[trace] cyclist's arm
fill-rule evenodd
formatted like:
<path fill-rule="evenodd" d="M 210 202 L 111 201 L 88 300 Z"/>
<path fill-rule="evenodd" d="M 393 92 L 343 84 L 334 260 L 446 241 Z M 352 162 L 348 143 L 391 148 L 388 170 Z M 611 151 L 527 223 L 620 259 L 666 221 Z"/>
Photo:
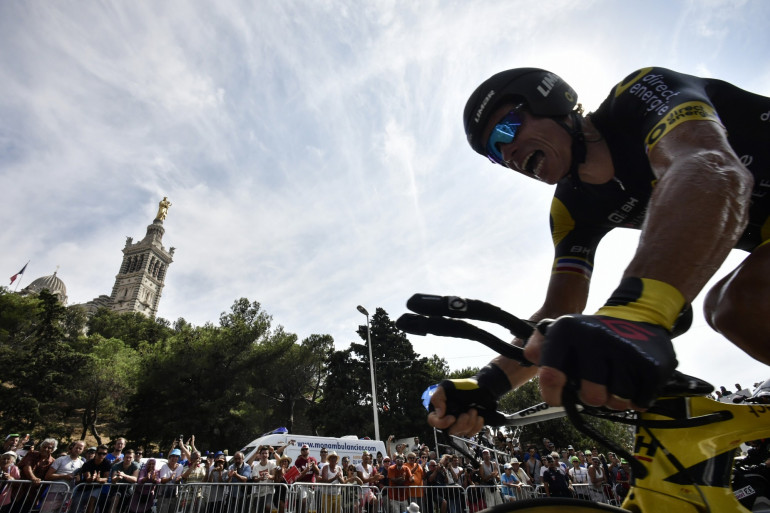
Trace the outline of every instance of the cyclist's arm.
<path fill-rule="evenodd" d="M 692 301 L 719 267 L 742 233 L 747 221 L 753 178 L 729 145 L 724 127 L 714 122 L 708 121 L 691 121 L 676 127 L 653 148 L 649 156 L 653 171 L 659 180 L 651 200 L 645 227 L 635 256 L 625 272 L 625 276 L 641 276 L 659 280 L 672 285 L 680 291 L 687 301 Z"/>
<path fill-rule="evenodd" d="M 729 145 L 724 128 L 716 122 L 701 120 L 683 123 L 674 128 L 659 141 L 649 154 L 650 163 L 658 182 L 648 206 L 648 213 L 635 256 L 624 273 L 624 277 L 637 277 L 657 280 L 671 286 L 681 294 L 686 302 L 691 302 L 722 263 L 740 236 L 747 222 L 753 178 Z M 566 377 L 560 370 L 544 367 L 539 373 L 542 398 L 550 404 L 559 406 Z M 606 386 L 585 381 L 581 386 L 581 399 L 591 405 L 605 405 L 617 409 L 633 407 L 629 401 L 609 396 Z M 529 351 L 526 356 L 539 362 L 539 355 Z M 542 338 L 536 333 L 532 338 L 538 340 Z"/>

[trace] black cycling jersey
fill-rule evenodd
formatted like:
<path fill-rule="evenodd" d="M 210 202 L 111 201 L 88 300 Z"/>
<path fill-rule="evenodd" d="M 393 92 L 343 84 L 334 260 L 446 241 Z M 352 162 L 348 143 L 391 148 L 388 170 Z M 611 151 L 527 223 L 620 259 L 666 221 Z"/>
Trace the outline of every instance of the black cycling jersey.
<path fill-rule="evenodd" d="M 555 247 L 554 273 L 578 273 L 590 280 L 595 250 L 600 240 L 614 227 L 641 228 L 656 179 L 649 164 L 648 153 L 666 133 L 679 124 L 694 120 L 713 120 L 726 128 L 730 145 L 755 178 L 748 225 L 735 247 L 749 252 L 770 237 L 770 99 L 740 89 L 724 81 L 694 77 L 662 68 L 651 67 L 636 71 L 616 85 L 598 109 L 590 115 L 592 122 L 608 144 L 615 172 L 614 178 L 605 184 L 576 184 L 567 177 L 557 185 L 550 212 L 551 231 Z"/>

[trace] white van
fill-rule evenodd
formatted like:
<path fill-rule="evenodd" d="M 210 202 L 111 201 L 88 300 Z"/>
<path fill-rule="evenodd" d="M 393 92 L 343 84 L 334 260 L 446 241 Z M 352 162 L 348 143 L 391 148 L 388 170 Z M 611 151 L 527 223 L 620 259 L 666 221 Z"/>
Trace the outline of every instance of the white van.
<path fill-rule="evenodd" d="M 375 459 L 378 452 L 386 455 L 385 445 L 382 441 L 365 439 L 359 439 L 353 435 L 338 438 L 330 437 L 322 437 L 284 433 L 278 434 L 268 434 L 254 440 L 241 449 L 247 460 L 253 455 L 260 445 L 270 445 L 276 448 L 287 445 L 282 454 L 290 456 L 293 463 L 300 454 L 300 449 L 304 443 L 309 446 L 309 455 L 320 461 L 320 448 L 327 448 L 330 454 L 333 451 L 337 453 L 341 461 L 344 456 L 348 456 L 353 464 L 358 465 L 361 461 L 362 454 L 366 449 Z"/>

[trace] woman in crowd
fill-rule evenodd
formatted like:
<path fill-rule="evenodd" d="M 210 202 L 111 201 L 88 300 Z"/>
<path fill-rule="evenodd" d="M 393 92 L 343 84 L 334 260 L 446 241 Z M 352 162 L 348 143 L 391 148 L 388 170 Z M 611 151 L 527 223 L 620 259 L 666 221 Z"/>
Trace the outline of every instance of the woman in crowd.
<path fill-rule="evenodd" d="M 157 486 L 160 482 L 160 477 L 159 472 L 156 468 L 156 460 L 152 458 L 147 460 L 144 466 L 140 471 L 138 475 L 136 488 L 131 498 L 129 509 L 131 513 L 145 513 L 153 509 Z"/>

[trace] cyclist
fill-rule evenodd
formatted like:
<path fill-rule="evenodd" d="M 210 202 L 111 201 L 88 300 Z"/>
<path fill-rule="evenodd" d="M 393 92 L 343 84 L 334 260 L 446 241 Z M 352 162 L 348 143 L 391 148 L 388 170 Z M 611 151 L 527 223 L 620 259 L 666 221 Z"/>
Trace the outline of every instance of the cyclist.
<path fill-rule="evenodd" d="M 726 83 L 653 67 L 633 72 L 616 85 L 596 112 L 583 116 L 575 91 L 557 75 L 537 68 L 510 69 L 494 75 L 480 85 L 469 98 L 464 111 L 465 132 L 472 148 L 497 164 L 556 187 L 549 216 L 556 255 L 544 304 L 530 319 L 556 318 L 543 335 L 537 331 L 526 343 L 525 356 L 540 368 L 522 366 L 501 356 L 482 369 L 475 379 L 442 383 L 433 396 L 429 423 L 458 435 L 479 432 L 484 420 L 470 403 L 496 407 L 496 398 L 539 373 L 542 398 L 552 405 L 559 405 L 568 378 L 578 383 L 580 400 L 590 405 L 642 410 L 649 406 L 678 363 L 671 342 L 672 330 L 686 330 L 689 305 L 734 247 L 751 252 L 747 258 L 708 293 L 703 304 L 708 323 L 757 360 L 770 364 L 770 243 L 770 101 Z M 581 315 L 587 300 L 595 250 L 603 236 L 616 226 L 642 229 L 639 245 L 617 289 L 595 315 Z M 447 390 L 454 395 L 457 416 L 447 413 Z"/>

